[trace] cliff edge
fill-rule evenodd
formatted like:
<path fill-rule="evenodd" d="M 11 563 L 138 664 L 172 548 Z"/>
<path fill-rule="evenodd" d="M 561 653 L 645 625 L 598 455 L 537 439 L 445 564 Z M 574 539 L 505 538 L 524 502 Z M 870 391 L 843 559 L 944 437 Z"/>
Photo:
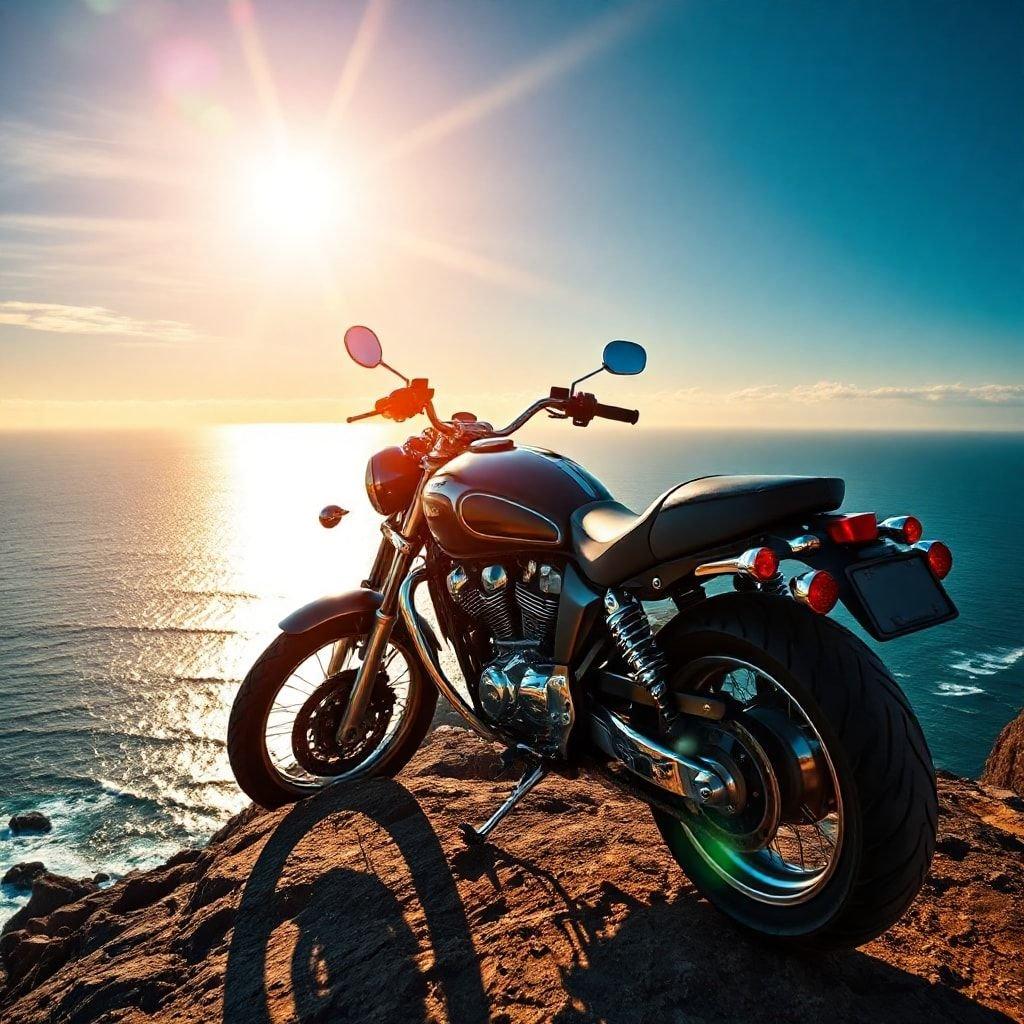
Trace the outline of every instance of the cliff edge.
<path fill-rule="evenodd" d="M 986 761 L 980 780 L 989 785 L 1010 790 L 1024 798 L 1024 709 L 1019 715 L 1005 726 L 998 736 Z"/>
<path fill-rule="evenodd" d="M 940 774 L 940 842 L 929 881 L 902 923 L 855 953 L 818 958 L 780 955 L 743 937 L 698 896 L 668 855 L 645 808 L 590 780 L 546 780 L 495 833 L 493 846 L 467 850 L 456 832 L 460 820 L 482 821 L 511 788 L 493 751 L 465 730 L 439 728 L 397 780 L 376 780 L 328 791 L 293 807 L 270 813 L 251 808 L 231 820 L 204 849 L 183 851 L 164 865 L 53 907 L 53 891 L 37 878 L 38 895 L 0 941 L 7 977 L 0 979 L 0 1018 L 8 1024 L 35 1022 L 317 1022 L 338 1021 L 579 1022 L 858 1021 L 915 1023 L 1024 1020 L 1024 799 L 1008 791 Z"/>

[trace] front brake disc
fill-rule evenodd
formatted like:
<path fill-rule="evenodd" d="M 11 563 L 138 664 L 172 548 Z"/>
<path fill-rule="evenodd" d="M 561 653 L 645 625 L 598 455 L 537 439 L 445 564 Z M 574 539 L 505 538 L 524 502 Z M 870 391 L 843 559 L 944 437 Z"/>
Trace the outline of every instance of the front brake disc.
<path fill-rule="evenodd" d="M 395 696 L 383 672 L 379 674 L 370 702 L 354 738 L 342 746 L 337 742 L 337 731 L 351 696 L 357 670 L 349 669 L 329 677 L 313 691 L 297 714 L 292 728 L 292 750 L 298 764 L 306 771 L 314 775 L 327 777 L 339 775 L 356 767 L 379 746 L 385 735 L 394 710 Z"/>

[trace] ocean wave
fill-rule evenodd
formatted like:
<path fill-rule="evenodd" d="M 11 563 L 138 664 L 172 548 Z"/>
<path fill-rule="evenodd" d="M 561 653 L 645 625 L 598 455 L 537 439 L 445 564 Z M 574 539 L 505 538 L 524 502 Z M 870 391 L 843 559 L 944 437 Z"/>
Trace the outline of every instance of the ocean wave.
<path fill-rule="evenodd" d="M 953 683 L 938 683 L 938 689 L 934 692 L 940 696 L 949 696 L 958 697 L 978 695 L 986 692 L 983 688 L 973 685 Z"/>
<path fill-rule="evenodd" d="M 972 655 L 968 655 L 960 651 L 953 651 L 954 655 L 959 656 L 960 660 L 952 663 L 950 667 L 955 671 L 961 672 L 971 677 L 986 676 L 994 676 L 1011 668 L 1024 658 L 1024 647 L 1016 648 L 998 648 L 990 652 L 982 652 Z"/>
<path fill-rule="evenodd" d="M 42 626 L 35 626 L 30 629 L 0 632 L 0 641 L 13 642 L 28 640 L 41 640 L 44 633 L 47 646 L 60 642 L 60 638 L 51 636 L 52 633 L 64 634 L 66 643 L 70 637 L 93 633 L 123 635 L 142 634 L 172 634 L 227 636 L 243 636 L 247 634 L 239 630 L 218 628 L 143 624 L 132 625 L 101 623 L 95 624 L 73 623 L 47 623 Z"/>

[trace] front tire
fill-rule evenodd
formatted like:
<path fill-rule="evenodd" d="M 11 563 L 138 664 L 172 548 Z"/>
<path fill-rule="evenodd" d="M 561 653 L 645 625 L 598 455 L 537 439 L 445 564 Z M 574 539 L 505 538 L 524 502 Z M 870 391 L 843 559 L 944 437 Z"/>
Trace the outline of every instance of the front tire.
<path fill-rule="evenodd" d="M 677 681 L 685 676 L 689 664 L 729 659 L 752 668 L 793 698 L 826 752 L 831 774 L 838 787 L 831 806 L 841 808 L 841 838 L 828 871 L 796 898 L 785 894 L 785 875 L 759 890 L 756 870 L 746 875 L 728 866 L 745 862 L 708 839 L 697 816 L 656 811 L 654 817 L 675 859 L 704 895 L 739 925 L 761 937 L 820 950 L 856 947 L 886 930 L 904 913 L 925 879 L 934 850 L 937 824 L 937 799 L 932 762 L 920 725 L 902 692 L 877 656 L 848 630 L 790 600 L 762 595 L 729 594 L 711 599 L 675 619 L 658 636 Z"/>
<path fill-rule="evenodd" d="M 294 723 L 313 704 L 316 712 L 325 708 L 337 716 L 339 704 L 330 705 L 328 695 L 318 707 L 315 697 L 337 679 L 339 694 L 355 674 L 352 659 L 358 652 L 350 650 L 343 670 L 330 673 L 329 653 L 339 641 L 362 641 L 371 627 L 372 617 L 361 621 L 346 619 L 329 621 L 301 634 L 280 633 L 250 669 L 235 698 L 229 720 L 227 747 L 232 770 L 241 789 L 256 803 L 270 810 L 310 795 L 327 785 L 370 776 L 394 776 L 415 753 L 431 725 L 438 693 L 427 680 L 410 646 L 396 629 L 385 652 L 398 651 L 407 666 L 408 678 L 401 705 L 401 714 L 389 736 L 384 729 L 375 745 L 353 761 L 336 755 L 332 766 L 331 750 L 301 754 L 292 768 L 276 760 L 271 746 L 293 747 L 306 722 Z M 304 696 L 300 684 L 312 678 L 319 667 L 324 680 L 313 680 Z M 273 710 L 280 705 L 294 710 L 289 722 L 286 713 Z M 290 704 L 281 705 L 281 695 L 288 689 Z M 391 700 L 389 716 L 394 717 L 398 701 Z M 273 715 L 280 715 L 281 726 L 277 726 Z M 277 731 L 273 740 L 268 740 L 268 732 Z"/>

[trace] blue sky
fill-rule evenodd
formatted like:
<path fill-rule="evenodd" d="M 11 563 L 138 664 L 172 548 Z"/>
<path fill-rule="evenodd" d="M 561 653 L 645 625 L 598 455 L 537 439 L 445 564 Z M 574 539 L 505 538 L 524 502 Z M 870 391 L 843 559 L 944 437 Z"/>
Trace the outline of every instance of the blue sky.
<path fill-rule="evenodd" d="M 643 379 L 602 383 L 602 398 L 641 406 L 648 422 L 698 426 L 1024 428 L 1024 7 L 1015 3 L 494 3 L 490 2 L 246 3 L 93 0 L 0 4 L 0 426 L 329 418 L 368 399 L 379 382 L 344 365 L 337 344 L 347 321 L 376 325 L 395 364 L 430 376 L 454 407 L 474 398 L 496 417 L 591 365 L 608 337 L 631 337 L 649 347 L 651 369 Z M 296 174 L 268 176 L 283 158 Z M 318 168 L 295 162 L 312 151 Z"/>

